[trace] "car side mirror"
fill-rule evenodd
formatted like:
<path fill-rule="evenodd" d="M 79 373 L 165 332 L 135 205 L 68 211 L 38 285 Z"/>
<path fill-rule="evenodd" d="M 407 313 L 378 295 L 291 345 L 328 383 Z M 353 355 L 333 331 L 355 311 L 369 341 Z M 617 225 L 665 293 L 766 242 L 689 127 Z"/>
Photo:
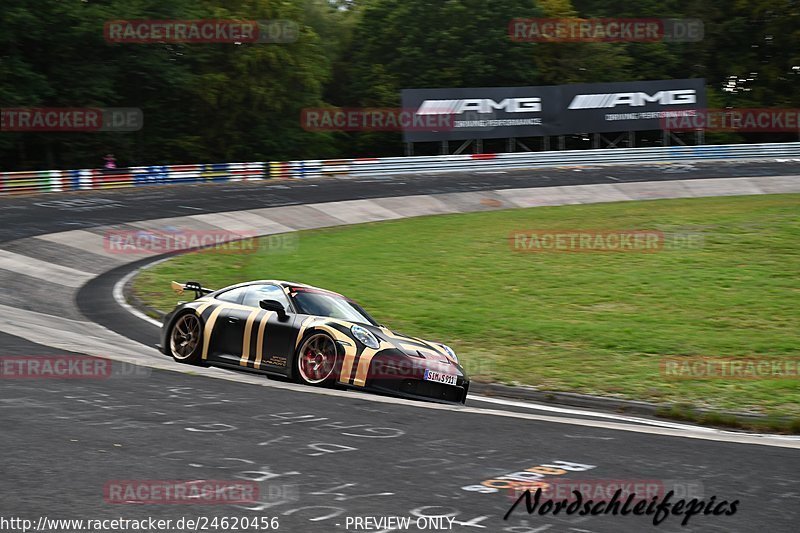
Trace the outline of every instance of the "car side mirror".
<path fill-rule="evenodd" d="M 260 307 L 265 310 L 269 311 L 273 311 L 277 313 L 280 320 L 285 320 L 288 316 L 283 304 L 276 300 L 272 300 L 266 299 L 259 302 Z"/>

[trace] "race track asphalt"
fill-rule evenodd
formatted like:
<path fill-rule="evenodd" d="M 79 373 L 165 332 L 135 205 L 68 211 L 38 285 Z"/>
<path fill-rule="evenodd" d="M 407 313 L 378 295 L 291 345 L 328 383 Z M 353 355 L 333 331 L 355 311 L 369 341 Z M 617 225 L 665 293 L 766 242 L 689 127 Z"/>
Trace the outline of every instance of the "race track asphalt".
<path fill-rule="evenodd" d="M 216 212 L 345 200 L 502 189 L 716 178 L 800 175 L 800 161 L 762 161 L 758 162 L 711 162 L 630 166 L 589 166 L 546 169 L 444 174 L 421 174 L 379 178 L 319 178 L 287 181 L 211 183 L 85 191 L 66 194 L 54 193 L 29 196 L 3 197 L 0 202 L 0 242 L 48 233 L 142 220 Z"/>
<path fill-rule="evenodd" d="M 556 422 L 493 409 L 442 409 L 418 402 L 378 401 L 358 392 L 328 395 L 234 380 L 195 374 L 181 364 L 173 371 L 112 361 L 111 373 L 95 379 L 3 379 L 0 388 L 0 517 L 97 519 L 116 518 L 279 517 L 280 531 L 301 532 L 365 531 L 348 525 L 348 518 L 389 516 L 412 517 L 411 531 L 437 531 L 432 527 L 416 529 L 416 518 L 443 514 L 456 520 L 451 530 L 493 533 L 689 531 L 718 532 L 797 531 L 800 490 L 800 441 L 785 439 L 746 444 L 714 437 L 695 438 L 687 425 L 686 432 L 635 431 L 594 425 L 590 417 Z M 250 183 L 149 188 L 0 199 L 0 242 L 69 229 L 163 217 L 323 201 L 474 190 L 630 181 L 800 174 L 798 163 L 752 163 L 721 166 L 715 163 L 644 168 L 604 167 L 516 172 L 506 174 L 415 176 L 377 180 L 311 180 L 267 185 Z M 695 497 L 714 502 L 740 500 L 734 516 L 697 515 L 682 527 L 680 516 L 669 516 L 657 527 L 652 516 L 527 516 L 523 505 L 503 521 L 514 500 L 508 489 L 489 494 L 463 489 L 538 466 L 575 463 L 593 468 L 544 477 L 601 488 L 621 483 L 661 491 L 674 487 L 677 499 Z M 120 480 L 210 480 L 255 482 L 259 494 L 257 503 L 231 505 L 110 503 L 103 491 Z M 118 309 L 102 297 L 131 264 L 96 278 L 78 294 L 78 305 L 88 318 L 151 345 L 155 328 Z M 0 332 L 3 358 L 70 354 Z M 25 293 L 26 286 L 4 288 Z"/>
<path fill-rule="evenodd" d="M 530 421 L 491 415 L 430 410 L 415 406 L 373 403 L 354 397 L 331 398 L 139 367 L 127 367 L 103 380 L 7 380 L 0 391 L 3 448 L 0 516 L 74 519 L 216 517 L 279 517 L 282 531 L 305 532 L 357 531 L 344 525 L 347 517 L 449 515 L 469 525 L 455 526 L 454 531 L 564 531 L 568 532 L 669 531 L 794 531 L 797 523 L 798 449 L 724 443 Z M 558 461 L 591 465 L 589 471 L 564 474 L 559 480 L 582 483 L 593 479 L 600 486 L 623 483 L 676 488 L 676 495 L 741 502 L 735 516 L 693 516 L 686 527 L 680 527 L 681 517 L 670 516 L 656 529 L 650 516 L 527 516 L 523 506 L 503 521 L 514 497 L 506 489 L 489 495 L 462 489 L 508 474 Z M 258 481 L 258 503 L 231 505 L 162 505 L 107 503 L 103 487 L 120 480 L 181 480 Z M 3 337 L 6 353 L 48 355 L 48 350 Z"/>

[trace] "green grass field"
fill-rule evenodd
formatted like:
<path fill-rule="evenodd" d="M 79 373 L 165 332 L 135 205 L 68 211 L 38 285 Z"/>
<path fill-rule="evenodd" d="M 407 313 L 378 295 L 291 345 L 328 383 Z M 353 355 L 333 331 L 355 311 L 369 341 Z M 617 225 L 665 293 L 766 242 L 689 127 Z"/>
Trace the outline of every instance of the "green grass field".
<path fill-rule="evenodd" d="M 747 379 L 677 380 L 664 377 L 660 364 L 664 357 L 705 357 L 786 359 L 800 356 L 800 194 L 600 204 L 497 211 L 420 218 L 300 232 L 296 251 L 262 250 L 254 254 L 199 253 L 183 255 L 143 272 L 133 283 L 137 296 L 153 307 L 168 310 L 178 301 L 168 285 L 171 280 L 196 280 L 215 288 L 251 279 L 287 279 L 317 285 L 346 294 L 363 304 L 379 321 L 398 331 L 448 343 L 455 349 L 474 378 L 484 381 L 533 385 L 544 390 L 571 391 L 724 410 L 748 411 L 800 418 L 800 379 Z M 699 236 L 692 247 L 670 246 L 655 253 L 522 253 L 511 250 L 509 235 L 513 230 L 650 230 Z"/>

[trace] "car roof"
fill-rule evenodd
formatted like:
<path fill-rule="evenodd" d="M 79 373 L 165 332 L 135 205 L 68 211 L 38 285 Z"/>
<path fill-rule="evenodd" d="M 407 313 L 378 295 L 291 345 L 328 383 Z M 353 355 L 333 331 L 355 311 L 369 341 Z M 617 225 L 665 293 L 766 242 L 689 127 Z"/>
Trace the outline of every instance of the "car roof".
<path fill-rule="evenodd" d="M 347 298 L 345 296 L 335 291 L 302 283 L 282 280 L 253 280 L 240 285 L 261 284 L 259 283 L 268 284 L 272 284 L 279 285 L 286 288 L 293 287 L 300 287 L 308 289 L 312 289 L 338 295 L 344 298 Z"/>

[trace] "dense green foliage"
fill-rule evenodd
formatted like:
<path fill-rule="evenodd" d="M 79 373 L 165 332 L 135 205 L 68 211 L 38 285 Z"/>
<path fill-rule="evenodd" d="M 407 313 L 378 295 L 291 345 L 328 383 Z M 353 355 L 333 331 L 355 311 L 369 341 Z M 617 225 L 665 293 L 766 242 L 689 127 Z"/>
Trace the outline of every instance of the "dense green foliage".
<path fill-rule="evenodd" d="M 758 107 L 800 107 L 800 3 L 796 0 L 601 0 L 282 0 L 2 0 L 0 10 L 0 107 L 138 107 L 144 111 L 145 128 L 137 133 L 0 133 L 0 170 L 99 166 L 103 153 L 114 152 L 122 165 L 400 154 L 400 134 L 312 133 L 300 128 L 300 109 L 317 106 L 397 106 L 402 87 L 492 86 L 691 77 L 706 77 L 713 104 Z M 541 44 L 511 42 L 506 31 L 512 17 L 572 16 L 695 17 L 705 21 L 706 35 L 701 43 L 603 43 Z M 103 35 L 105 21 L 120 19 L 203 19 L 291 19 L 300 23 L 300 38 L 293 44 L 109 44 Z M 781 140 L 763 135 L 752 140 Z"/>

